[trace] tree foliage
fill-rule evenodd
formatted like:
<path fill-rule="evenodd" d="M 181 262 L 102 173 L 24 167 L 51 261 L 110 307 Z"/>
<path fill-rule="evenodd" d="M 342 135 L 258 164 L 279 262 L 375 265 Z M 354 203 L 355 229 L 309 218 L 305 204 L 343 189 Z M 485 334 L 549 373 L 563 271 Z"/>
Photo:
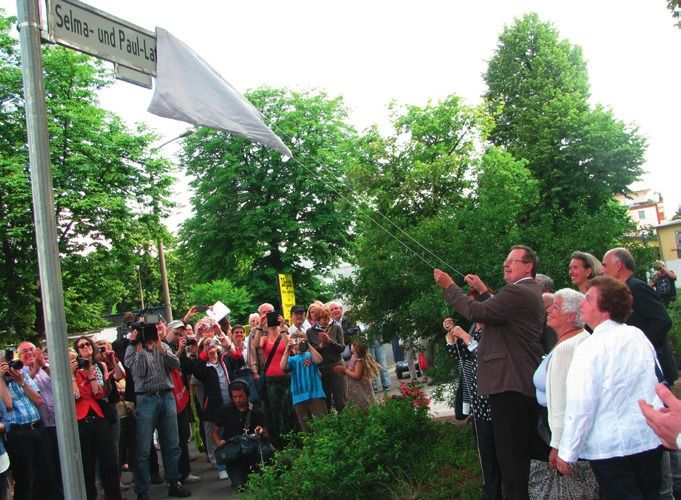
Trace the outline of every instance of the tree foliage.
<path fill-rule="evenodd" d="M 667 7 L 671 12 L 673 17 L 676 21 L 676 26 L 681 28 L 681 0 L 667 0 Z"/>
<path fill-rule="evenodd" d="M 495 145 L 506 147 L 515 157 L 527 159 L 528 167 L 540 183 L 542 206 L 548 210 L 558 209 L 570 215 L 584 208 L 595 211 L 615 194 L 627 192 L 629 185 L 641 175 L 646 143 L 636 129 L 616 119 L 611 111 L 600 106 L 591 108 L 589 104 L 589 86 L 586 65 L 580 48 L 560 39 L 558 31 L 549 23 L 540 21 L 536 14 L 529 14 L 504 29 L 484 77 L 488 87 L 485 97 L 488 109 L 496 124 L 489 137 Z"/>
<path fill-rule="evenodd" d="M 228 279 L 221 279 L 206 283 L 199 283 L 192 286 L 189 294 L 189 298 L 192 304 L 199 305 L 211 305 L 218 301 L 228 305 L 231 311 L 230 315 L 236 325 L 239 322 L 247 325 L 248 313 L 253 312 L 250 308 L 252 302 L 252 298 L 249 292 L 243 287 L 236 287 Z"/>
<path fill-rule="evenodd" d="M 294 92 L 284 89 L 261 88 L 246 95 L 264 115 L 267 122 L 292 150 L 294 157 L 284 162 L 278 153 L 244 139 L 224 133 L 202 128 L 186 140 L 183 158 L 188 173 L 194 176 L 193 216 L 182 226 L 185 254 L 196 282 L 227 278 L 238 286 L 245 286 L 256 301 L 277 302 L 277 273 L 293 274 L 298 301 L 313 300 L 321 287 L 318 278 L 345 256 L 350 241 L 351 207 L 340 184 L 353 153 L 352 146 L 355 133 L 346 122 L 346 110 L 340 98 L 330 98 L 321 92 Z"/>
<path fill-rule="evenodd" d="M 132 132 L 124 125 L 119 117 L 98 107 L 96 91 L 112 82 L 100 63 L 86 56 L 58 47 L 43 47 L 43 58 L 55 206 L 68 326 L 72 329 L 85 329 L 101 324 L 101 315 L 136 296 L 136 268 L 150 241 L 166 235 L 158 223 L 168 207 L 167 196 L 171 182 L 169 162 L 149 147 L 156 137 L 142 125 Z M 42 330 L 40 295 L 38 286 L 36 253 L 20 65 L 17 43 L 9 34 L 13 19 L 0 16 L 0 155 L 0 257 L 3 267 L 0 276 L 0 330 L 13 331 L 23 335 Z"/>

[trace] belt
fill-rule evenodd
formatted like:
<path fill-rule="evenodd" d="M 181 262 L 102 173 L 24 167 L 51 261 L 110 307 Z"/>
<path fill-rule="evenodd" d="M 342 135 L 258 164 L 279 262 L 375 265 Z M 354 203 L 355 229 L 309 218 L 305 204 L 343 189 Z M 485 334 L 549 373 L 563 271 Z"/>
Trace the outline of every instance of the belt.
<path fill-rule="evenodd" d="M 151 391 L 141 392 L 137 392 L 134 394 L 138 395 L 155 396 L 159 396 L 164 395 L 174 390 L 172 389 L 161 389 L 163 390 Z"/>
<path fill-rule="evenodd" d="M 33 430 L 41 428 L 43 425 L 41 421 L 34 421 L 34 422 L 23 424 L 10 424 L 10 432 Z"/>
<path fill-rule="evenodd" d="M 96 415 L 87 415 L 84 419 L 79 422 L 88 423 L 92 423 L 101 420 L 101 417 L 100 417 Z"/>

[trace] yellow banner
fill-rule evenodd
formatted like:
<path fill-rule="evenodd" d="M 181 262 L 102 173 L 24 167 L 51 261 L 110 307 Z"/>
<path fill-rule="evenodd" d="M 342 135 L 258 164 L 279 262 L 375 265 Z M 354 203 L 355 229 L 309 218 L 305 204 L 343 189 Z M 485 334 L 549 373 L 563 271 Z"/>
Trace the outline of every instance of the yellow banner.
<path fill-rule="evenodd" d="M 283 315 L 287 322 L 290 322 L 291 308 L 296 304 L 295 299 L 294 287 L 292 275 L 278 274 L 278 279 L 281 302 L 283 311 Z"/>

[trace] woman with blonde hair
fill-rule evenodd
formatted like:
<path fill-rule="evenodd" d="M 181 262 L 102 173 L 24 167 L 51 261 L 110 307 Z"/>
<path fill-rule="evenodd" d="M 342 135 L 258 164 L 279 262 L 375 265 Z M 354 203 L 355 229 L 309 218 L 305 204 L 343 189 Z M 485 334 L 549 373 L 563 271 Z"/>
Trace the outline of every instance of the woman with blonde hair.
<path fill-rule="evenodd" d="M 373 390 L 371 385 L 371 381 L 379 376 L 380 372 L 380 367 L 369 352 L 367 344 L 357 339 L 353 339 L 350 344 L 351 357 L 346 366 L 335 366 L 334 372 L 347 375 L 347 391 L 348 401 L 352 402 L 362 408 L 367 408 L 376 402 Z"/>

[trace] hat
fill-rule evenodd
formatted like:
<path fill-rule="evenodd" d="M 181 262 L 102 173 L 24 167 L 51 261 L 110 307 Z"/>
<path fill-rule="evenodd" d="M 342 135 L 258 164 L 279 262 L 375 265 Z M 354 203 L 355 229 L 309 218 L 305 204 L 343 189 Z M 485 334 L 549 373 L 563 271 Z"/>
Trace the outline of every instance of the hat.
<path fill-rule="evenodd" d="M 183 321 L 181 320 L 174 320 L 167 324 L 167 328 L 170 329 L 180 328 L 184 328 L 185 325 Z"/>
<path fill-rule="evenodd" d="M 305 312 L 305 308 L 300 305 L 295 305 L 291 308 L 291 312 L 292 314 L 298 312 Z"/>

